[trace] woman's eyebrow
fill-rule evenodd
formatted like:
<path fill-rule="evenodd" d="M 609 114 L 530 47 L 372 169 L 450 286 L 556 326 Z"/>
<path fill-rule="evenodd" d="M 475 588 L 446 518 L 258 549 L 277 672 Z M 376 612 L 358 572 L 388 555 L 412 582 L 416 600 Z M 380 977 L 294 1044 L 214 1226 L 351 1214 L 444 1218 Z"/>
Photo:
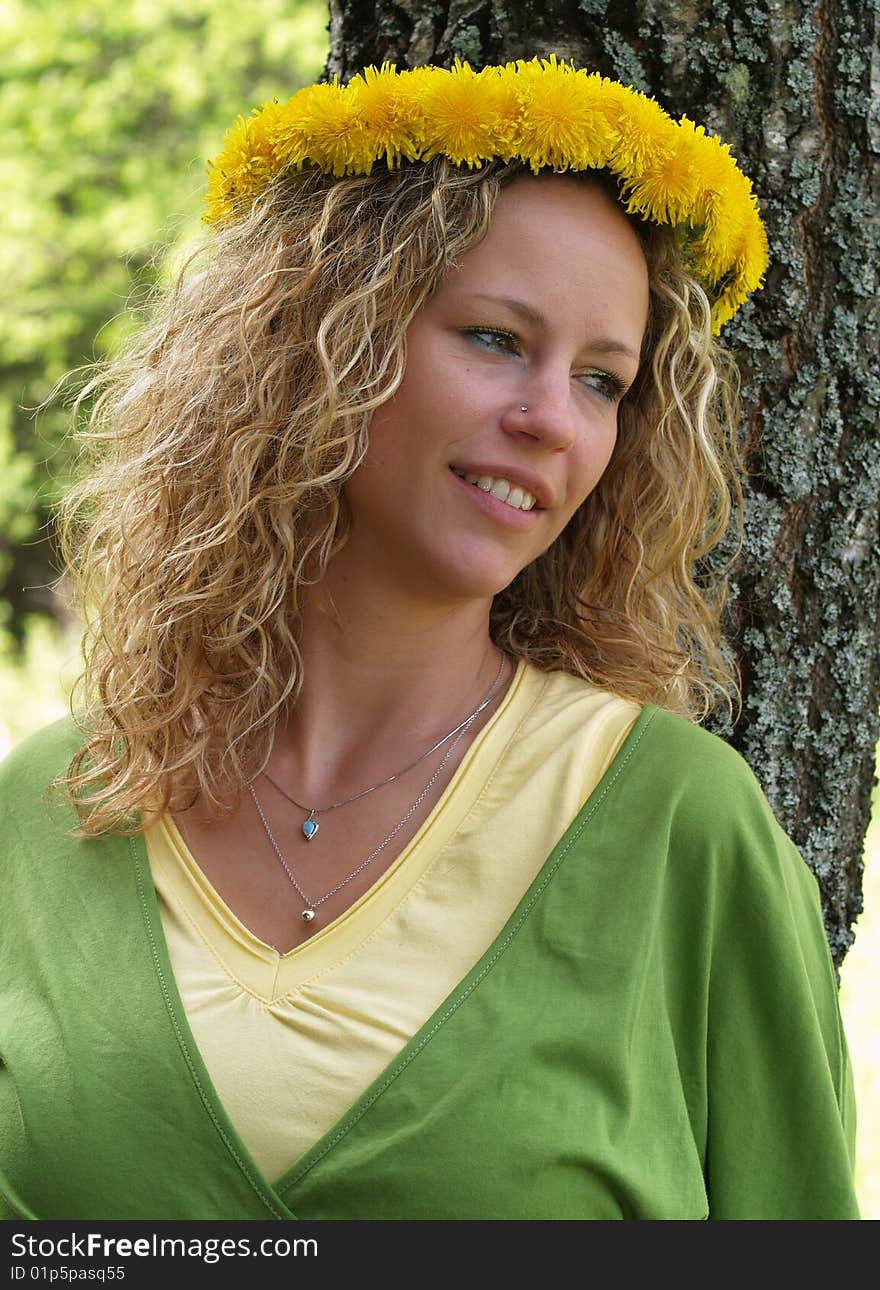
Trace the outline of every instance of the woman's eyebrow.
<path fill-rule="evenodd" d="M 473 293 L 473 298 L 505 306 L 531 324 L 543 330 L 548 330 L 549 324 L 545 316 L 538 310 L 529 304 L 517 298 L 504 295 L 492 295 L 484 293 Z M 639 363 L 642 357 L 624 342 L 608 337 L 596 337 L 589 340 L 589 348 L 599 353 L 618 353 L 629 357 Z"/>

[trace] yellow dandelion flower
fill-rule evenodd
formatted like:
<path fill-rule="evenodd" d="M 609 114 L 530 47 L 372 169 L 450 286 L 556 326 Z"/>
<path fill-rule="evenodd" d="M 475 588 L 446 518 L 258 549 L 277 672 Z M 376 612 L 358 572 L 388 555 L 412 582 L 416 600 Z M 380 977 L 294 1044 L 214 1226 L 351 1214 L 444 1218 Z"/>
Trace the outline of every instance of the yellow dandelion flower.
<path fill-rule="evenodd" d="M 710 313 L 712 335 L 718 335 L 726 322 L 732 317 L 743 302 L 745 297 L 741 299 L 736 299 L 736 292 L 726 291 L 713 303 Z"/>
<path fill-rule="evenodd" d="M 412 158 L 418 153 L 414 143 L 415 124 L 408 110 L 409 98 L 405 89 L 406 82 L 392 64 L 385 62 L 379 70 L 371 66 L 352 78 L 348 88 L 358 109 L 361 143 L 366 155 L 365 169 L 372 160 L 384 157 L 389 168 L 394 167 L 402 155 Z"/>
<path fill-rule="evenodd" d="M 496 155 L 498 142 L 503 141 L 505 124 L 501 111 L 505 98 L 500 82 L 491 69 L 487 73 L 474 73 L 469 63 L 457 60 L 451 72 L 438 69 L 439 75 L 424 80 L 420 88 L 419 100 L 425 115 L 426 124 L 423 130 L 424 161 L 438 154 L 446 155 L 454 164 L 480 168 L 482 162 Z"/>
<path fill-rule="evenodd" d="M 701 144 L 706 140 L 695 131 L 691 122 L 684 117 L 679 125 L 672 149 L 657 154 L 649 160 L 635 182 L 625 184 L 629 191 L 628 209 L 655 219 L 659 222 L 672 224 L 691 223 L 694 219 L 698 196 L 701 192 L 700 177 Z"/>
<path fill-rule="evenodd" d="M 695 241 L 695 247 L 703 264 L 703 275 L 709 283 L 719 282 L 729 271 L 736 258 L 746 236 L 750 209 L 737 200 L 737 194 L 733 185 L 729 185 L 702 197 L 700 203 L 700 221 L 701 230 Z"/>
<path fill-rule="evenodd" d="M 755 198 L 750 181 L 735 165 L 731 158 L 731 167 L 723 184 L 707 203 L 706 229 L 711 233 L 711 240 L 717 245 L 724 245 L 729 261 L 741 258 L 743 244 L 756 236 L 756 229 L 764 236 Z"/>
<path fill-rule="evenodd" d="M 717 137 L 707 136 L 702 141 L 698 160 L 700 183 L 700 191 L 695 202 L 698 220 L 704 210 L 707 218 L 713 209 L 728 202 L 734 197 L 733 182 L 739 173 L 727 145 L 723 145 Z"/>
<path fill-rule="evenodd" d="M 307 140 L 308 159 L 325 171 L 339 177 L 351 172 L 360 172 L 371 164 L 365 132 L 362 127 L 362 116 L 355 92 L 348 86 L 340 87 L 335 83 L 321 88 L 329 92 L 317 95 L 308 101 L 303 112 L 303 130 Z"/>
<path fill-rule="evenodd" d="M 754 216 L 748 223 L 744 239 L 737 258 L 737 269 L 742 280 L 745 291 L 749 293 L 762 284 L 769 261 L 769 246 L 766 232 L 756 210 Z"/>
<path fill-rule="evenodd" d="M 219 223 L 251 205 L 271 180 L 276 167 L 271 142 L 266 133 L 262 113 L 248 118 L 241 116 L 227 133 L 224 148 L 209 168 L 209 180 L 207 198 L 208 207 L 204 219 L 209 223 Z M 278 107 L 269 105 L 264 111 Z"/>
<path fill-rule="evenodd" d="M 729 271 L 735 257 L 735 247 L 741 243 L 742 229 L 736 241 L 731 240 L 724 222 L 713 219 L 704 225 L 700 233 L 693 241 L 693 253 L 700 266 L 700 280 L 707 286 L 715 284 L 722 280 Z"/>
<path fill-rule="evenodd" d="M 529 60 L 518 59 L 507 64 L 506 68 L 514 72 L 521 86 L 540 82 L 545 75 L 571 74 L 574 70 L 573 65 L 559 60 L 556 54 L 551 54 L 545 58 L 535 57 Z"/>
<path fill-rule="evenodd" d="M 530 164 L 534 173 L 544 166 L 582 170 L 606 165 L 614 141 L 604 105 L 601 76 L 574 69 L 554 63 L 541 69 L 527 68 L 521 93 L 522 117 L 519 128 L 519 157 Z"/>
<path fill-rule="evenodd" d="M 743 227 L 740 243 L 726 269 L 726 278 L 712 308 L 713 330 L 716 334 L 728 319 L 735 314 L 753 291 L 762 285 L 769 260 L 769 248 L 765 231 L 756 208 L 752 207 Z"/>
<path fill-rule="evenodd" d="M 322 84 L 302 88 L 282 105 L 274 105 L 271 112 L 265 106 L 262 111 L 264 133 L 271 146 L 279 170 L 289 166 L 299 169 L 307 158 L 310 138 L 305 125 L 310 106 L 333 90 L 331 86 Z"/>
<path fill-rule="evenodd" d="M 506 161 L 512 160 L 518 153 L 523 115 L 522 97 L 514 64 L 492 70 L 497 72 L 496 105 L 498 116 L 498 145 L 499 155 Z"/>
<path fill-rule="evenodd" d="M 632 180 L 638 179 L 652 162 L 667 155 L 674 149 L 677 127 L 671 117 L 652 98 L 607 81 L 606 86 L 606 109 L 615 139 L 608 167 Z"/>
<path fill-rule="evenodd" d="M 717 333 L 726 321 L 735 314 L 747 299 L 753 287 L 749 286 L 742 272 L 742 263 L 734 267 L 729 277 L 718 291 L 712 307 L 713 332 Z"/>

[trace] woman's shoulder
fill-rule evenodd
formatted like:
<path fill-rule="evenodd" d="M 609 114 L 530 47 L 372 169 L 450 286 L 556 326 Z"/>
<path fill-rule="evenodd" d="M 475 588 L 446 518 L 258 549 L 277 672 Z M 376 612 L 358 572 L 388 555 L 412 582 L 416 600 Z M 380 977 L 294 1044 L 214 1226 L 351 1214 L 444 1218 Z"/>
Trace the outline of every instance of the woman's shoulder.
<path fill-rule="evenodd" d="M 556 668 L 544 669 L 527 659 L 522 659 L 519 665 L 525 680 L 539 695 L 539 703 L 545 707 L 555 707 L 605 704 L 629 711 L 634 716 L 638 715 L 641 705 L 608 687 L 598 685 L 577 674 Z"/>
<path fill-rule="evenodd" d="M 35 882 L 37 890 L 48 875 L 57 888 L 61 873 L 71 873 L 68 863 L 75 856 L 80 862 L 103 861 L 109 856 L 119 854 L 119 836 L 110 833 L 93 837 L 79 836 L 77 813 L 67 793 L 55 781 L 65 776 L 76 753 L 84 746 L 87 736 L 77 720 L 66 716 L 38 730 L 17 743 L 0 763 L 0 885 L 8 897 L 14 889 L 25 898 Z M 63 870 L 58 868 L 58 862 L 64 862 Z"/>
<path fill-rule="evenodd" d="M 613 837 L 616 846 L 672 866 L 679 878 L 690 876 L 696 885 L 745 881 L 749 872 L 760 886 L 774 869 L 778 878 L 784 877 L 800 884 L 805 877 L 809 889 L 816 881 L 773 809 L 755 773 L 740 752 L 715 733 L 674 712 L 651 704 L 638 707 L 634 720 L 582 812 L 593 834 L 600 827 Z"/>
<path fill-rule="evenodd" d="M 560 670 L 542 670 L 527 660 L 520 664 L 523 687 L 530 700 L 530 715 L 525 727 L 527 733 L 539 731 L 542 737 L 557 742 L 564 740 L 570 746 L 591 746 L 596 740 L 606 738 L 615 743 L 633 725 L 642 710 L 640 704 L 607 688 L 598 686 L 580 676 Z"/>
<path fill-rule="evenodd" d="M 757 776 L 742 754 L 718 735 L 674 713 L 653 706 L 643 709 L 621 754 L 633 753 L 631 763 L 621 782 L 626 781 L 625 799 L 633 811 L 643 799 L 642 820 L 667 837 L 677 865 L 696 883 L 721 883 L 721 889 L 736 889 L 745 900 L 750 890 L 764 898 L 771 888 L 814 904 L 818 894 L 816 879 L 796 845 L 778 819 Z"/>
<path fill-rule="evenodd" d="M 69 716 L 60 719 L 27 736 L 15 745 L 0 762 L 0 820 L 7 827 L 15 825 L 19 832 L 28 830 L 30 821 L 46 819 L 50 787 L 56 778 L 65 774 L 74 755 L 83 744 L 85 736 L 75 720 Z M 66 816 L 65 805 L 59 795 L 57 806 Z"/>
<path fill-rule="evenodd" d="M 674 712 L 651 704 L 643 705 L 608 688 L 598 686 L 578 676 L 562 671 L 542 672 L 531 666 L 531 673 L 541 688 L 536 710 L 540 721 L 545 722 L 559 711 L 578 714 L 585 721 L 594 715 L 627 730 L 627 737 L 620 748 L 614 769 L 620 770 L 623 764 L 650 763 L 650 776 L 664 782 L 674 781 L 681 792 L 685 789 L 699 796 L 719 794 L 726 800 L 739 795 L 753 796 L 761 791 L 751 768 L 739 752 L 718 735 Z"/>
<path fill-rule="evenodd" d="M 84 734 L 72 716 L 66 716 L 55 721 L 30 734 L 13 746 L 0 763 L 0 787 L 5 792 L 11 788 L 31 786 L 42 780 L 48 783 L 64 771 L 72 758 L 84 741 Z"/>
<path fill-rule="evenodd" d="M 544 729 L 555 724 L 580 732 L 584 745 L 591 745 L 601 731 L 618 736 L 616 754 L 608 768 L 604 789 L 625 792 L 634 784 L 636 792 L 657 798 L 680 812 L 691 808 L 698 818 L 709 811 L 714 821 L 752 806 L 763 814 L 770 809 L 756 776 L 744 757 L 720 736 L 677 713 L 652 704 L 643 705 L 610 689 L 598 686 L 578 676 L 562 671 L 542 672 L 530 665 L 528 670 L 538 695 L 532 719 Z"/>
<path fill-rule="evenodd" d="M 629 763 L 632 773 L 645 775 L 655 785 L 657 793 L 680 808 L 691 801 L 695 806 L 711 803 L 717 812 L 729 807 L 738 809 L 747 803 L 755 803 L 769 810 L 766 798 L 754 772 L 740 752 L 719 735 L 675 712 L 653 705 L 640 708 L 618 760 Z"/>

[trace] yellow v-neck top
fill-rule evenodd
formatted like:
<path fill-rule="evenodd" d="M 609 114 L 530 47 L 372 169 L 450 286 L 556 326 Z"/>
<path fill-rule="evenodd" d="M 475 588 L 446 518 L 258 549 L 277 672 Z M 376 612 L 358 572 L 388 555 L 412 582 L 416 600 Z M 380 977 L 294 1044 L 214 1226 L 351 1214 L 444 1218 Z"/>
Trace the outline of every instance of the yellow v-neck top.
<path fill-rule="evenodd" d="M 279 1176 L 337 1121 L 432 1015 L 499 934 L 533 879 L 610 764 L 640 711 L 635 704 L 564 673 L 545 673 L 521 660 L 503 702 L 469 748 L 450 782 L 409 844 L 369 890 L 343 914 L 284 956 L 258 939 L 232 913 L 198 867 L 170 816 L 163 816 L 146 831 L 147 850 L 172 966 L 190 1026 L 217 1092 L 241 1138 L 268 1179 Z"/>

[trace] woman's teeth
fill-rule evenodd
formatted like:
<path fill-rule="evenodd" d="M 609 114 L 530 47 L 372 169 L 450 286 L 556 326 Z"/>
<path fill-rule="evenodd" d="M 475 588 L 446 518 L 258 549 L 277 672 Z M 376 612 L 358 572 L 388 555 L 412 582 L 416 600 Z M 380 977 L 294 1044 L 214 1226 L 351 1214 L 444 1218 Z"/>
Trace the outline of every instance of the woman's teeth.
<path fill-rule="evenodd" d="M 453 468 L 453 473 L 486 492 L 490 493 L 499 500 L 516 509 L 528 511 L 534 507 L 536 499 L 532 494 L 502 478 L 496 478 L 485 475 L 465 474 L 461 471 Z"/>

